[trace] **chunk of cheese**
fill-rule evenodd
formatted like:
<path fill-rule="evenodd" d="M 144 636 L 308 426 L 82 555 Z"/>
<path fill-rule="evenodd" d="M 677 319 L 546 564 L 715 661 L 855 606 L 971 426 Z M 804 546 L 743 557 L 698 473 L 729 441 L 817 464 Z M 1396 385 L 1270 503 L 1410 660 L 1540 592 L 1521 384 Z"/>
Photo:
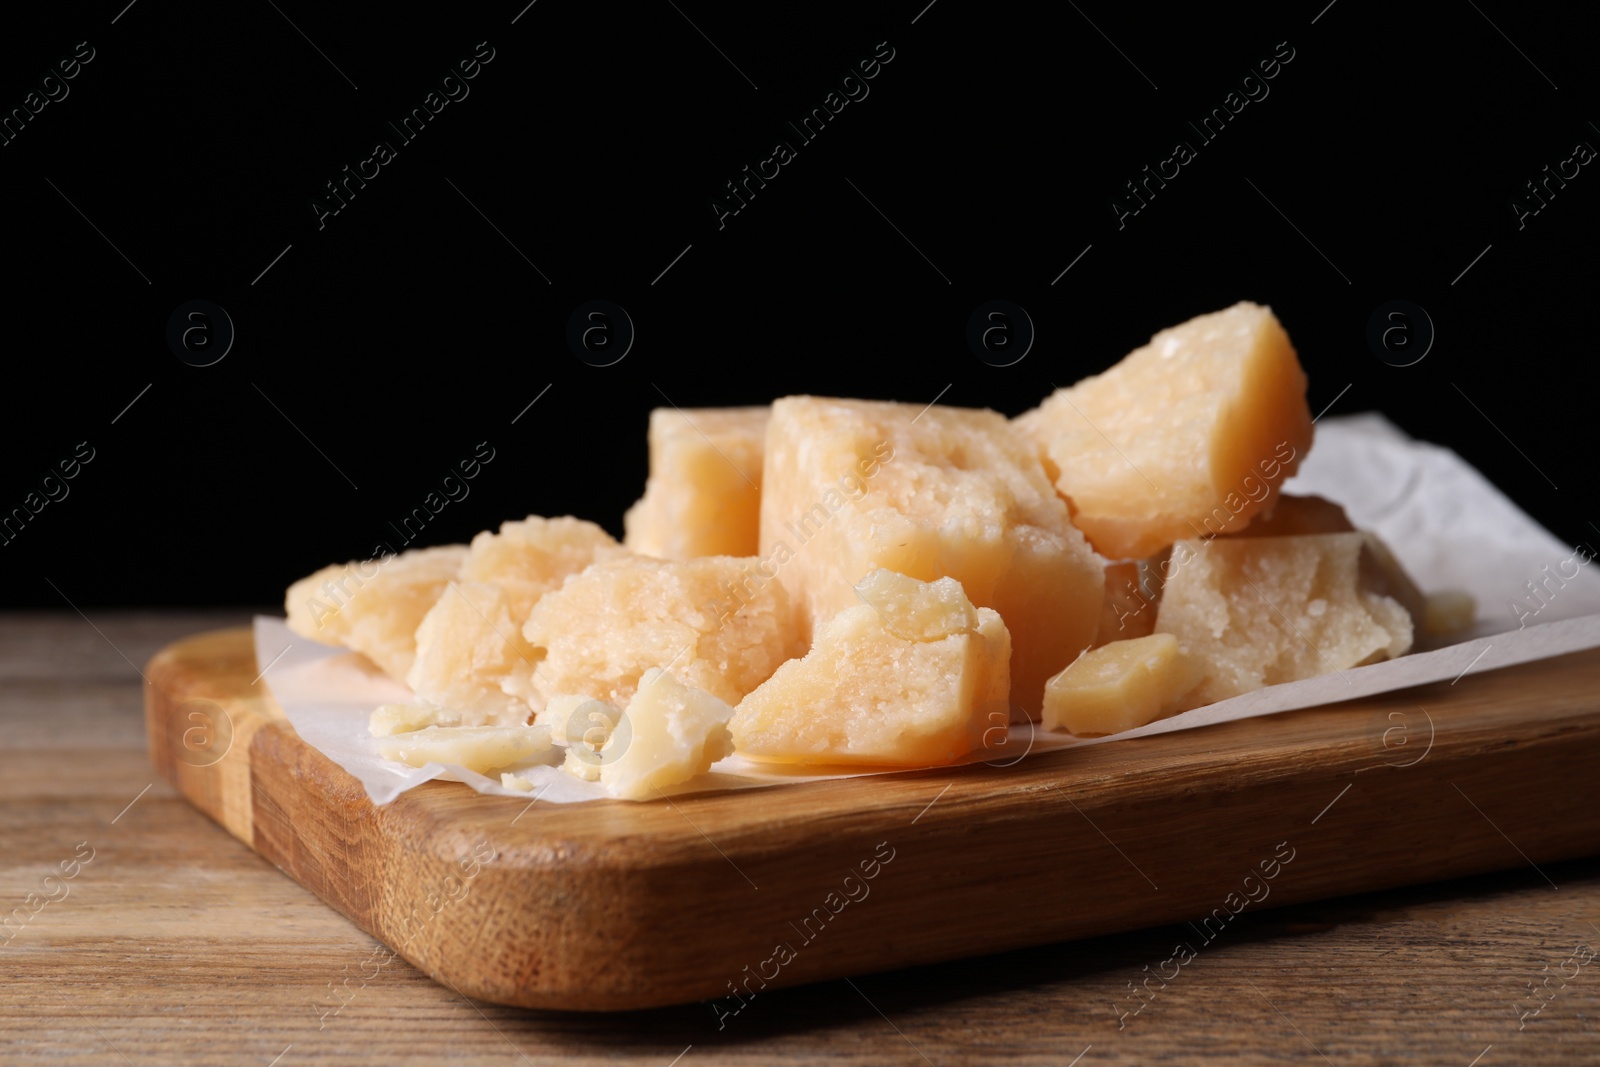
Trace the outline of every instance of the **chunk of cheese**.
<path fill-rule="evenodd" d="M 845 608 L 818 630 L 814 645 L 802 659 L 790 661 L 740 703 L 730 724 L 737 752 L 753 759 L 785 763 L 929 766 L 953 763 L 973 750 L 1003 743 L 1008 722 L 1010 634 L 997 611 L 977 608 L 967 620 L 949 607 L 945 587 L 916 595 L 881 599 L 887 611 L 867 602 Z M 862 583 L 877 591 L 892 583 L 880 572 Z"/>
<path fill-rule="evenodd" d="M 1157 633 L 1142 637 L 1115 641 L 1087 652 L 1046 684 L 1042 722 L 1046 729 L 1062 729 L 1079 736 L 1111 734 L 1141 726 L 1176 712 L 1183 697 L 1201 681 L 1203 667 L 1181 647 L 1176 637 L 1167 633 Z"/>
<path fill-rule="evenodd" d="M 466 546 L 452 545 L 412 550 L 376 560 L 328 566 L 292 584 L 286 594 L 285 605 L 289 629 L 303 637 L 359 651 L 389 675 L 403 682 L 415 658 L 415 631 L 425 615 L 457 575 L 467 555 Z"/>
<path fill-rule="evenodd" d="M 1015 423 L 1037 443 L 1052 471 L 1058 491 L 1072 504 L 1073 520 L 1099 552 L 1112 559 L 1147 558 L 1173 542 L 1240 530 L 1271 503 L 1283 480 L 1293 473 L 1312 442 L 1312 421 L 1306 398 L 1307 380 L 1287 335 L 1269 308 L 1245 302 L 1162 331 L 1110 369 L 1058 391 Z"/>
<path fill-rule="evenodd" d="M 761 558 L 797 602 L 804 637 L 858 600 L 853 584 L 880 566 L 926 582 L 945 575 L 958 581 L 972 604 L 995 609 L 1002 615 L 1014 646 L 1010 701 L 1031 715 L 1039 712 L 1045 680 L 1070 662 L 1094 637 L 1104 593 L 1103 565 L 1071 522 L 1036 453 L 998 414 L 985 410 L 796 396 L 776 401 L 768 427 L 761 510 Z"/>
<path fill-rule="evenodd" d="M 467 581 L 495 583 L 505 591 L 507 612 L 518 628 L 525 623 L 535 604 L 544 594 L 560 587 L 564 580 L 599 559 L 619 558 L 628 554 L 604 529 L 593 523 L 568 516 L 550 518 L 533 516 L 503 523 L 496 534 L 484 530 L 473 538 L 459 577 Z"/>
<path fill-rule="evenodd" d="M 1356 528 L 1341 505 L 1320 496 L 1284 494 L 1278 496 L 1270 513 L 1263 512 L 1245 529 L 1225 536 L 1229 538 L 1247 538 L 1309 535 L 1357 532 Z M 1426 632 L 1427 609 L 1425 597 L 1386 544 L 1375 534 L 1367 532 L 1366 556 L 1364 562 L 1369 590 L 1393 598 L 1407 610 L 1417 634 Z"/>
<path fill-rule="evenodd" d="M 405 681 L 421 701 L 453 710 L 461 726 L 525 725 L 533 709 L 527 701 L 504 693 L 501 684 L 514 670 L 534 671 L 537 654 L 521 635 L 520 625 L 513 619 L 504 588 L 492 582 L 452 581 L 416 629 L 417 655 Z"/>
<path fill-rule="evenodd" d="M 637 557 L 597 562 L 539 601 L 523 631 L 528 642 L 545 653 L 533 682 L 545 694 L 576 694 L 626 704 L 647 669 L 667 667 L 687 685 L 704 689 L 726 702 L 737 702 L 798 650 L 793 612 L 782 585 L 761 575 L 750 559 L 714 555 L 680 562 Z"/>
<path fill-rule="evenodd" d="M 682 684 L 672 673 L 654 667 L 645 672 L 620 721 L 598 754 L 598 779 L 614 796 L 625 799 L 649 799 L 668 787 L 684 783 L 708 771 L 713 762 L 733 753 L 732 741 L 726 725 L 734 708 L 706 691 Z"/>
<path fill-rule="evenodd" d="M 1204 665 L 1205 678 L 1182 702 L 1182 711 L 1270 685 L 1312 677 L 1404 654 L 1413 644 L 1413 621 L 1404 606 L 1384 593 L 1389 581 L 1369 546 L 1374 540 L 1369 534 L 1354 532 L 1302 536 L 1181 541 L 1173 545 L 1173 571 L 1163 592 L 1155 630 L 1171 634 Z"/>
<path fill-rule="evenodd" d="M 662 408 L 652 411 L 649 422 L 649 473 L 644 495 L 624 516 L 625 544 L 634 552 L 673 560 L 712 555 L 749 556 L 757 554 L 759 538 L 759 510 L 765 434 L 770 409 L 764 406 L 720 409 L 692 409 Z"/>
<path fill-rule="evenodd" d="M 453 727 L 431 726 L 420 730 L 380 739 L 379 750 L 382 757 L 420 767 L 431 762 L 459 766 L 485 776 L 551 749 L 550 731 L 541 726 L 492 727 Z"/>

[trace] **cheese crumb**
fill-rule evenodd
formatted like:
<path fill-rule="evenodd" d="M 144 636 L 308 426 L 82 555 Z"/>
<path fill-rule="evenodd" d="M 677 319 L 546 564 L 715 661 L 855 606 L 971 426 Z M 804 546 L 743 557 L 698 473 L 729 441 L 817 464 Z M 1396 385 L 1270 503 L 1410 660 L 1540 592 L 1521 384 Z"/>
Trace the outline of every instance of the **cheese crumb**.
<path fill-rule="evenodd" d="M 686 782 L 708 771 L 713 762 L 733 753 L 732 740 L 726 725 L 734 708 L 706 691 L 685 685 L 667 671 L 653 668 L 645 672 L 620 722 L 598 754 L 598 780 L 616 797 L 635 800 L 652 798 L 663 788 Z M 569 748 L 568 761 L 572 760 L 575 750 Z"/>
<path fill-rule="evenodd" d="M 432 763 L 454 765 L 486 775 L 518 763 L 552 748 L 548 728 L 537 726 L 502 727 L 430 727 L 381 739 L 379 747 L 381 756 L 419 767 Z"/>

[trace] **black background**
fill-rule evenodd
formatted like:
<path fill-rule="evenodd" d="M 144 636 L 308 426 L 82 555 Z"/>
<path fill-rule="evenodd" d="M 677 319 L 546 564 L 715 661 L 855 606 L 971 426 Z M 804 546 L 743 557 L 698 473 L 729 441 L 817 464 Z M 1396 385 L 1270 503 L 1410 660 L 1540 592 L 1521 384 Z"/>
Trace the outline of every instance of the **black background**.
<path fill-rule="evenodd" d="M 56 461 L 87 440 L 96 458 L 0 551 L 7 606 L 275 603 L 289 581 L 329 561 L 363 556 L 486 440 L 496 457 L 426 529 L 426 543 L 460 541 L 511 516 L 576 513 L 612 528 L 643 487 L 648 409 L 755 403 L 796 391 L 1026 410 L 1057 385 L 1104 368 L 1163 327 L 1246 298 L 1274 306 L 1310 374 L 1312 411 L 1382 410 L 1411 434 L 1453 446 L 1567 542 L 1598 542 L 1592 498 L 1593 252 L 1600 179 L 1590 164 L 1520 229 L 1508 201 L 1581 140 L 1600 147 L 1591 33 L 1568 10 L 1468 3 L 1416 7 L 1352 0 L 1286 5 L 975 5 L 967 1 L 714 7 L 699 2 L 344 5 L 331 12 L 293 0 L 214 4 L 115 0 L 8 18 L 0 50 L 0 109 L 18 108 L 43 74 L 87 40 L 95 58 L 0 153 L 5 204 L 6 389 L 0 510 L 20 506 Z M 578 360 L 564 340 L 569 313 L 596 297 L 626 307 L 638 336 L 625 360 L 601 369 Z M 1026 307 L 1038 331 L 1032 351 L 1013 367 L 988 366 L 965 343 L 968 314 L 995 297 Z M 1438 331 L 1427 358 L 1403 369 L 1380 361 L 1364 340 L 1372 310 L 1394 298 L 1422 305 Z M 224 306 L 238 335 L 223 361 L 197 369 L 168 349 L 167 318 L 192 298 Z M 885 40 L 895 55 L 810 145 L 786 129 Z M 495 56 L 409 145 L 388 130 L 482 41 Z M 1211 144 L 1188 129 L 1262 60 L 1292 49 L 1294 56 Z M 798 157 L 720 229 L 710 201 L 783 138 Z M 1198 156 L 1120 229 L 1110 201 L 1182 138 Z M 320 228 L 310 202 L 384 139 L 397 157 Z"/>

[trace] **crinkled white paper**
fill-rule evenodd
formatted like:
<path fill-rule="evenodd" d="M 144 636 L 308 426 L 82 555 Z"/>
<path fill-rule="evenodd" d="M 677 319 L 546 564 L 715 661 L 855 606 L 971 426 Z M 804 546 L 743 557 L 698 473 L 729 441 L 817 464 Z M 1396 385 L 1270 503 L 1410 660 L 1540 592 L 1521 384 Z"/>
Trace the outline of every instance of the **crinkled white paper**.
<path fill-rule="evenodd" d="M 1011 763 L 1028 755 L 1318 706 L 1600 646 L 1600 575 L 1588 566 L 1587 555 L 1560 543 L 1452 451 L 1410 439 L 1378 415 L 1323 420 L 1299 474 L 1284 487 L 1290 492 L 1318 494 L 1342 503 L 1358 527 L 1377 531 L 1424 591 L 1463 589 L 1477 600 L 1478 617 L 1466 640 L 1430 652 L 1259 690 L 1105 738 L 1080 739 L 1015 725 L 1004 747 L 973 756 L 969 762 Z M 465 769 L 435 764 L 416 769 L 381 757 L 367 722 L 377 705 L 413 699 L 408 689 L 371 668 L 362 657 L 291 634 L 282 619 L 259 617 L 254 621 L 257 662 L 270 665 L 263 678 L 299 736 L 362 782 L 373 802 L 384 805 L 409 788 L 436 778 L 460 781 L 480 792 L 564 804 L 609 798 L 602 786 L 576 779 L 551 762 L 517 770 L 535 786 L 525 794 Z M 734 756 L 715 763 L 711 773 L 673 792 L 706 792 L 856 776 L 859 770 L 775 767 Z M 1529 583 L 1541 586 L 1542 596 L 1533 597 Z"/>

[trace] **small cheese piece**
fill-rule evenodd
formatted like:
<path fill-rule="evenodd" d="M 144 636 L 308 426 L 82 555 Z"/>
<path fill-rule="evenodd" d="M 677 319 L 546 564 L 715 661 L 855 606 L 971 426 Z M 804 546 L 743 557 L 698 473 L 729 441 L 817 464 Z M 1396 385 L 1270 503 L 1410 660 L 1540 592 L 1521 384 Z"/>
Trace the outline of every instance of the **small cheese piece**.
<path fill-rule="evenodd" d="M 871 603 L 847 607 L 818 630 L 813 648 L 801 659 L 790 661 L 740 703 L 730 726 L 738 753 L 758 760 L 786 763 L 927 766 L 948 764 L 1004 738 L 1008 719 L 1010 635 L 997 611 L 976 608 L 969 625 L 944 600 L 947 587 L 891 602 L 894 629 Z M 863 584 L 879 590 L 890 583 L 879 575 Z"/>
<path fill-rule="evenodd" d="M 1094 644 L 1098 647 L 1114 642 L 1147 636 L 1153 632 L 1159 599 L 1159 584 L 1150 581 L 1150 568 L 1138 560 L 1107 563 L 1105 570 L 1105 597 Z"/>
<path fill-rule="evenodd" d="M 563 771 L 585 781 L 596 782 L 600 780 L 601 761 L 598 753 L 584 747 L 572 746 L 567 749 L 561 766 Z"/>
<path fill-rule="evenodd" d="M 1062 729 L 1079 736 L 1103 735 L 1133 729 L 1174 713 L 1185 695 L 1199 683 L 1203 672 L 1200 664 L 1183 650 L 1172 634 L 1158 633 L 1138 638 L 1115 641 L 1087 652 L 1048 683 L 1045 692 L 1042 725 L 1047 729 Z"/>
<path fill-rule="evenodd" d="M 553 740 L 568 747 L 561 767 L 569 773 L 588 781 L 598 781 L 601 762 L 599 751 L 609 739 L 624 713 L 612 703 L 579 695 L 562 694 L 552 697 L 536 717 L 536 724 L 550 726 Z"/>
<path fill-rule="evenodd" d="M 797 396 L 776 401 L 768 427 L 761 510 L 761 556 L 798 605 L 803 638 L 859 599 L 852 585 L 880 567 L 927 582 L 946 575 L 959 582 L 971 604 L 999 611 L 1014 643 L 1011 702 L 1036 717 L 1046 681 L 1093 640 L 1104 594 L 1103 564 L 1070 521 L 1034 449 L 995 411 Z"/>
<path fill-rule="evenodd" d="M 429 726 L 461 726 L 461 717 L 458 712 L 429 703 L 419 702 L 385 704 L 374 710 L 369 718 L 369 732 L 374 736 L 383 737 L 422 729 Z"/>
<path fill-rule="evenodd" d="M 1283 480 L 1293 473 L 1312 442 L 1312 421 L 1306 398 L 1307 380 L 1286 333 L 1268 308 L 1245 302 L 1160 332 L 1109 370 L 1057 391 L 1038 408 L 1019 417 L 1016 424 L 1036 442 L 1054 473 L 1056 488 L 1072 504 L 1073 520 L 1100 553 L 1115 560 L 1149 557 L 1175 541 L 1237 531 L 1271 504 Z"/>
<path fill-rule="evenodd" d="M 726 724 L 733 713 L 732 706 L 703 690 L 682 684 L 672 673 L 653 667 L 644 673 L 620 723 L 600 750 L 598 780 L 616 797 L 627 799 L 651 799 L 665 788 L 684 783 L 708 771 L 713 762 L 733 753 L 732 741 Z"/>
<path fill-rule="evenodd" d="M 673 560 L 713 555 L 750 556 L 758 553 L 759 513 L 765 433 L 770 409 L 764 406 L 720 409 L 655 409 L 649 419 L 649 474 L 643 497 L 624 515 L 625 545 L 634 552 Z"/>
<path fill-rule="evenodd" d="M 520 625 L 513 619 L 503 587 L 491 582 L 452 581 L 416 629 L 417 655 L 405 681 L 422 701 L 456 711 L 459 724 L 470 726 L 507 726 L 527 724 L 532 709 L 527 701 L 504 693 L 500 684 L 517 668 L 532 673 L 538 655 L 521 635 Z"/>
<path fill-rule="evenodd" d="M 1312 677 L 1404 654 L 1411 647 L 1414 631 L 1411 617 L 1403 605 L 1384 593 L 1389 581 L 1369 547 L 1375 540 L 1368 534 L 1356 532 L 1304 536 L 1180 541 L 1173 546 L 1173 571 L 1164 589 L 1156 626 L 1157 633 L 1170 633 L 1205 666 L 1205 678 L 1182 702 L 1183 711 L 1270 685 Z"/>
<path fill-rule="evenodd" d="M 379 744 L 380 755 L 418 768 L 431 762 L 462 767 L 485 776 L 549 750 L 551 746 L 549 729 L 538 726 L 492 727 L 450 727 L 432 726 L 418 731 L 405 733 L 382 739 Z"/>
<path fill-rule="evenodd" d="M 1427 634 L 1437 636 L 1452 634 L 1470 628 L 1475 621 L 1476 603 L 1473 597 L 1465 591 L 1452 589 L 1430 594 L 1425 597 L 1424 616 L 1424 629 Z"/>
<path fill-rule="evenodd" d="M 524 792 L 531 792 L 535 784 L 532 779 L 516 774 L 506 772 L 501 774 L 501 783 L 503 788 Z"/>
<path fill-rule="evenodd" d="M 415 633 L 421 620 L 459 572 L 468 552 L 465 546 L 451 545 L 407 551 L 381 559 L 328 566 L 292 584 L 286 593 L 285 606 L 289 628 L 298 635 L 360 652 L 393 678 L 404 681 L 416 655 Z"/>
<path fill-rule="evenodd" d="M 638 556 L 598 562 L 538 602 L 523 632 L 529 643 L 546 653 L 533 680 L 544 694 L 579 694 L 626 705 L 647 669 L 665 666 L 688 685 L 704 689 L 728 703 L 736 702 L 798 651 L 793 613 L 783 586 L 762 574 L 752 559 L 718 556 L 673 562 Z"/>

